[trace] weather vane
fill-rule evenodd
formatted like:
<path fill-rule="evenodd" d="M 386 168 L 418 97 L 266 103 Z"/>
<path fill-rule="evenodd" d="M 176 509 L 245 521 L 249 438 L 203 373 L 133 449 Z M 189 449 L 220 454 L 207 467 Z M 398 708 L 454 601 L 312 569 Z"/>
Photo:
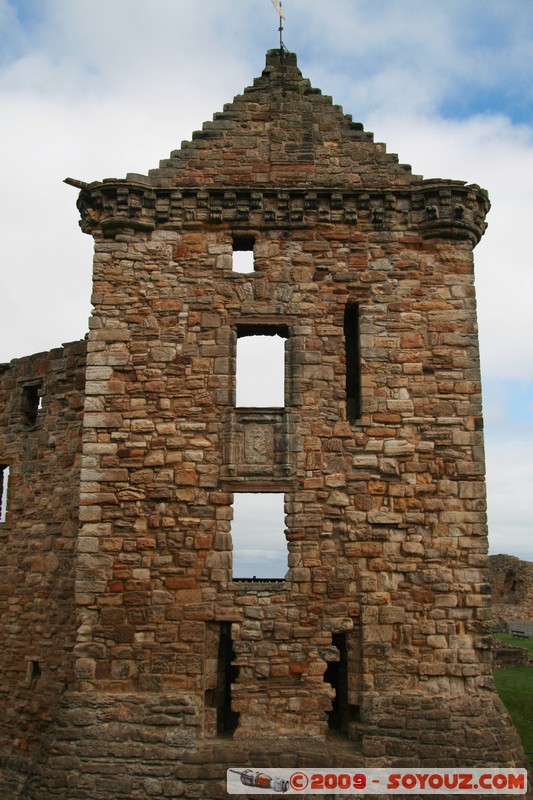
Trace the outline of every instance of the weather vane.
<path fill-rule="evenodd" d="M 285 16 L 283 12 L 282 7 L 281 0 L 271 0 L 276 10 L 279 15 L 280 21 L 279 34 L 280 32 L 280 49 L 282 52 L 284 48 L 283 39 L 283 20 L 285 20 Z"/>

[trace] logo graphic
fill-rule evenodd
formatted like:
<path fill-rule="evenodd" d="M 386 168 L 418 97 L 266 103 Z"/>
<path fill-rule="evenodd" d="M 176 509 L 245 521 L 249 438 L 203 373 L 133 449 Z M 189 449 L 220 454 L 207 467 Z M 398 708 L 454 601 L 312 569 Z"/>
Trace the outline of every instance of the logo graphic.
<path fill-rule="evenodd" d="M 284 793 L 288 791 L 289 785 L 289 781 L 283 778 L 270 777 L 270 776 L 252 769 L 246 769 L 242 771 L 231 769 L 227 771 L 239 775 L 241 783 L 245 786 L 268 790 L 271 792 L 279 792 Z"/>

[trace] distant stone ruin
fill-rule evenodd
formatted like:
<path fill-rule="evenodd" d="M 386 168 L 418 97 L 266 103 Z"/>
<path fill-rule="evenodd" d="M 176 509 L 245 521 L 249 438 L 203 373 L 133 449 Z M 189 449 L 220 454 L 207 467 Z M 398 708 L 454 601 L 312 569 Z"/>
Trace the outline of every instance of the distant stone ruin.
<path fill-rule="evenodd" d="M 489 576 L 492 594 L 494 629 L 503 632 L 513 629 L 520 629 L 529 635 L 533 636 L 533 563 L 521 560 L 515 556 L 505 555 L 495 555 L 489 557 Z"/>
<path fill-rule="evenodd" d="M 87 340 L 3 365 L 0 377 L 0 665 L 0 787 L 2 800 L 132 800 L 136 798 L 224 798 L 227 767 L 524 766 L 523 747 L 493 687 L 480 378 L 472 250 L 485 230 L 488 196 L 478 185 L 417 176 L 302 76 L 292 53 L 273 50 L 260 77 L 150 173 L 83 185 L 78 200 L 82 230 L 95 238 L 93 311 Z M 232 527 L 236 494 L 277 495 L 284 503 L 283 575 L 236 576 Z M 283 344 L 284 396 L 278 406 L 237 405 L 238 342 L 247 337 L 278 337 Z M 250 259 L 248 272 L 235 267 L 242 252 Z M 253 551 L 255 528 L 250 526 L 247 545 Z"/>

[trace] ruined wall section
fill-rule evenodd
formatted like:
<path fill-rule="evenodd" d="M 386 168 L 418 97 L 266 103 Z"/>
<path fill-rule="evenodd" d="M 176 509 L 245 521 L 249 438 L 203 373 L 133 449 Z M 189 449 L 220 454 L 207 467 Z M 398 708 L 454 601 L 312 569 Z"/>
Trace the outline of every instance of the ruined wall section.
<path fill-rule="evenodd" d="M 209 735 L 204 699 L 213 678 L 203 668 L 215 660 L 216 649 L 209 650 L 209 624 L 231 621 L 240 674 L 233 693 L 241 732 L 256 732 L 258 717 L 281 734 L 305 729 L 314 736 L 325 734 L 328 693 L 322 678 L 332 651 L 332 633 L 356 631 L 362 653 L 354 665 L 351 701 L 370 720 L 384 707 L 384 695 L 412 692 L 414 698 L 482 691 L 490 686 L 487 619 L 486 542 L 480 393 L 470 244 L 425 243 L 360 225 L 357 229 L 340 226 L 313 229 L 256 231 L 256 272 L 249 277 L 229 272 L 231 231 L 159 230 L 148 236 L 121 234 L 112 241 L 96 241 L 95 309 L 89 346 L 85 441 L 83 526 L 79 545 L 85 553 L 77 587 L 87 635 L 87 656 L 77 663 L 80 689 L 104 691 L 181 691 L 196 696 L 199 736 Z M 283 590 L 264 599 L 231 583 L 231 492 L 251 485 L 228 461 L 231 432 L 226 423 L 234 402 L 234 355 L 238 326 L 259 319 L 288 326 L 292 390 L 284 413 L 289 417 L 288 470 L 284 478 L 255 477 L 254 488 L 285 491 L 290 570 Z M 343 314 L 350 299 L 360 303 L 363 374 L 362 416 L 354 427 L 347 423 L 344 397 Z"/>
<path fill-rule="evenodd" d="M 9 468 L 5 521 L 0 524 L 0 670 L 2 677 L 0 688 L 0 744 L 2 755 L 4 791 L 9 784 L 12 767 L 20 772 L 15 781 L 24 780 L 28 762 L 35 758 L 41 746 L 43 732 L 54 717 L 60 697 L 72 679 L 75 627 L 74 573 L 79 494 L 79 478 L 85 362 L 85 342 L 76 342 L 48 352 L 16 360 L 0 367 L 0 465 Z"/>
<path fill-rule="evenodd" d="M 482 189 L 453 181 L 425 181 L 412 175 L 303 80 L 291 56 L 283 69 L 277 53 L 267 56 L 268 73 L 178 154 L 153 173 L 87 185 L 79 197 L 83 229 L 95 238 L 93 312 L 88 339 L 76 601 L 80 617 L 76 647 L 75 684 L 49 737 L 55 744 L 35 775 L 30 796 L 99 800 L 147 794 L 211 796 L 208 780 L 222 776 L 222 763 L 300 764 L 295 753 L 280 754 L 280 742 L 299 742 L 300 753 L 323 751 L 336 764 L 328 738 L 334 695 L 343 693 L 344 715 L 335 733 L 344 739 L 343 764 L 510 765 L 524 756 L 493 689 L 491 678 L 481 402 L 472 249 L 484 231 L 488 200 Z M 233 580 L 231 530 L 235 492 L 279 492 L 284 495 L 288 570 L 284 581 L 260 586 Z M 236 349 L 238 337 L 254 331 L 280 334 L 286 341 L 285 405 L 274 410 L 240 409 L 235 406 Z M 347 402 L 346 309 L 357 305 L 359 318 L 361 409 L 351 420 Z M 243 275 L 231 269 L 234 250 L 253 249 L 254 271 Z M 335 663 L 344 670 L 345 682 L 335 676 Z"/>
<path fill-rule="evenodd" d="M 518 620 L 533 620 L 533 563 L 522 560 L 514 556 L 500 554 L 489 557 L 489 571 L 492 594 L 493 614 L 493 623 L 497 630 L 506 631 L 509 627 L 507 623 Z"/>

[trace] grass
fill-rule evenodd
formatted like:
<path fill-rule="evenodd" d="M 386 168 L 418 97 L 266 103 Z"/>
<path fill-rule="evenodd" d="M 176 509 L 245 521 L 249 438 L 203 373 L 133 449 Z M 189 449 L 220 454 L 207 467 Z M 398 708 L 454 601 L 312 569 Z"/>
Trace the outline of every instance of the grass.
<path fill-rule="evenodd" d="M 520 736 L 525 751 L 529 761 L 533 763 L 533 667 L 513 667 L 494 671 L 494 678 L 498 694 L 506 707 Z M 522 640 L 513 638 L 511 634 L 498 633 L 493 637 L 508 645 L 525 648 L 533 657 L 533 638 Z"/>
<path fill-rule="evenodd" d="M 498 693 L 511 716 L 522 742 L 525 751 L 530 761 L 533 762 L 533 669 L 526 667 L 516 667 L 494 671 L 494 679 Z"/>

